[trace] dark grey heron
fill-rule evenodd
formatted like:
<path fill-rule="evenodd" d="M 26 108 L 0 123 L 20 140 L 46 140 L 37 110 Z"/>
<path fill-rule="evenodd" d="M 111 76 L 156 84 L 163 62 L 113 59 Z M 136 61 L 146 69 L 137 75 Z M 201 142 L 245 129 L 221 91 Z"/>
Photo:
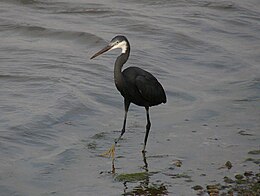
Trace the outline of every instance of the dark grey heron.
<path fill-rule="evenodd" d="M 122 68 L 128 59 L 130 52 L 130 46 L 129 42 L 125 36 L 120 35 L 113 38 L 107 46 L 92 56 L 91 59 L 92 59 L 106 52 L 114 49 L 121 48 L 122 50 L 121 55 L 117 57 L 114 67 L 114 78 L 115 84 L 118 90 L 124 98 L 124 102 L 125 112 L 123 125 L 120 136 L 115 140 L 115 143 L 110 150 L 106 153 L 104 155 L 112 156 L 114 160 L 114 153 L 115 147 L 117 143 L 121 138 L 125 132 L 126 122 L 128 110 L 131 103 L 141 106 L 145 107 L 146 111 L 147 123 L 146 128 L 146 132 L 144 140 L 143 152 L 145 152 L 147 141 L 151 125 L 149 114 L 149 107 L 161 104 L 162 103 L 166 103 L 166 95 L 164 90 L 162 86 L 154 76 L 150 73 L 138 67 L 127 67 L 122 73 Z"/>

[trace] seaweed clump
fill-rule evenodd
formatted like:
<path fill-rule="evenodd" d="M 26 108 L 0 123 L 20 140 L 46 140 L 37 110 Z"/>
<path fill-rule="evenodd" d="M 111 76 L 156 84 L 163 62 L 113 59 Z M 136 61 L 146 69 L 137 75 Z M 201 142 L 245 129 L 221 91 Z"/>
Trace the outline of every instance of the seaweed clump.
<path fill-rule="evenodd" d="M 219 195 L 224 196 L 234 195 L 243 196 L 259 196 L 260 194 L 260 173 L 255 173 L 255 174 L 251 171 L 247 171 L 243 173 L 245 174 L 236 174 L 233 179 L 226 176 L 223 178 L 224 184 L 219 184 L 221 183 L 208 185 L 204 188 L 201 186 L 197 185 L 193 187 L 191 187 L 195 190 L 200 192 L 200 194 L 204 192 L 206 192 L 211 196 Z"/>

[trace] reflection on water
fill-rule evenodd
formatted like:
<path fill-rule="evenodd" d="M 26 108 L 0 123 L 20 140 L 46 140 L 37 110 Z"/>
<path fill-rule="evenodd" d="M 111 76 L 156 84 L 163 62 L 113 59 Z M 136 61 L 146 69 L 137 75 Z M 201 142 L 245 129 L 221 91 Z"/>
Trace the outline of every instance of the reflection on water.
<path fill-rule="evenodd" d="M 148 172 L 148 164 L 146 156 L 146 152 L 144 151 L 142 151 L 143 158 L 144 166 L 143 167 L 146 172 Z"/>
<path fill-rule="evenodd" d="M 148 163 L 146 158 L 146 154 L 147 153 L 143 152 L 143 158 L 144 166 L 142 167 L 144 170 L 144 172 L 137 173 L 131 174 L 124 174 L 124 179 L 122 179 L 122 174 L 121 176 L 121 180 L 119 181 L 123 181 L 124 188 L 124 192 L 123 195 L 168 195 L 167 187 L 162 183 L 158 183 L 150 182 L 150 176 L 154 174 L 153 173 L 149 173 Z M 131 185 L 131 190 L 129 190 L 129 184 L 133 183 L 138 184 L 132 187 Z"/>

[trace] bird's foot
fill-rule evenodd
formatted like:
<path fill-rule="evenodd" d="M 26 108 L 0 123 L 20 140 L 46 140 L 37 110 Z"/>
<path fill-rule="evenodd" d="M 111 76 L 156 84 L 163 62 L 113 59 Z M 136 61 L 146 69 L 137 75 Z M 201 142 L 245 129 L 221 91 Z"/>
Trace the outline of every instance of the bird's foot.
<path fill-rule="evenodd" d="M 111 148 L 107 151 L 100 155 L 105 157 L 112 158 L 114 161 L 115 155 L 115 144 L 113 144 Z"/>

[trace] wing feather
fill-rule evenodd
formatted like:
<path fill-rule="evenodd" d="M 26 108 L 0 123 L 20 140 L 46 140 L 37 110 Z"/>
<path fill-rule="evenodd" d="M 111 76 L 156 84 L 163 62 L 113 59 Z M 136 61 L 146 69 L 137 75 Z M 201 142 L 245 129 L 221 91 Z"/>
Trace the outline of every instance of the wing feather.
<path fill-rule="evenodd" d="M 166 103 L 166 95 L 164 90 L 162 86 L 154 76 L 150 73 L 140 68 L 136 67 L 128 67 L 123 71 L 123 75 L 126 83 L 125 84 L 128 88 L 124 88 L 123 95 L 127 95 L 128 98 L 135 103 L 141 105 L 146 103 L 150 106 L 158 105 L 158 104 L 162 103 Z"/>
<path fill-rule="evenodd" d="M 148 101 L 151 106 L 154 105 L 156 105 L 162 103 L 166 103 L 166 96 L 164 90 L 162 86 L 154 76 L 149 74 L 150 75 L 146 74 L 147 75 L 138 75 L 136 78 L 136 86 L 142 97 Z"/>

